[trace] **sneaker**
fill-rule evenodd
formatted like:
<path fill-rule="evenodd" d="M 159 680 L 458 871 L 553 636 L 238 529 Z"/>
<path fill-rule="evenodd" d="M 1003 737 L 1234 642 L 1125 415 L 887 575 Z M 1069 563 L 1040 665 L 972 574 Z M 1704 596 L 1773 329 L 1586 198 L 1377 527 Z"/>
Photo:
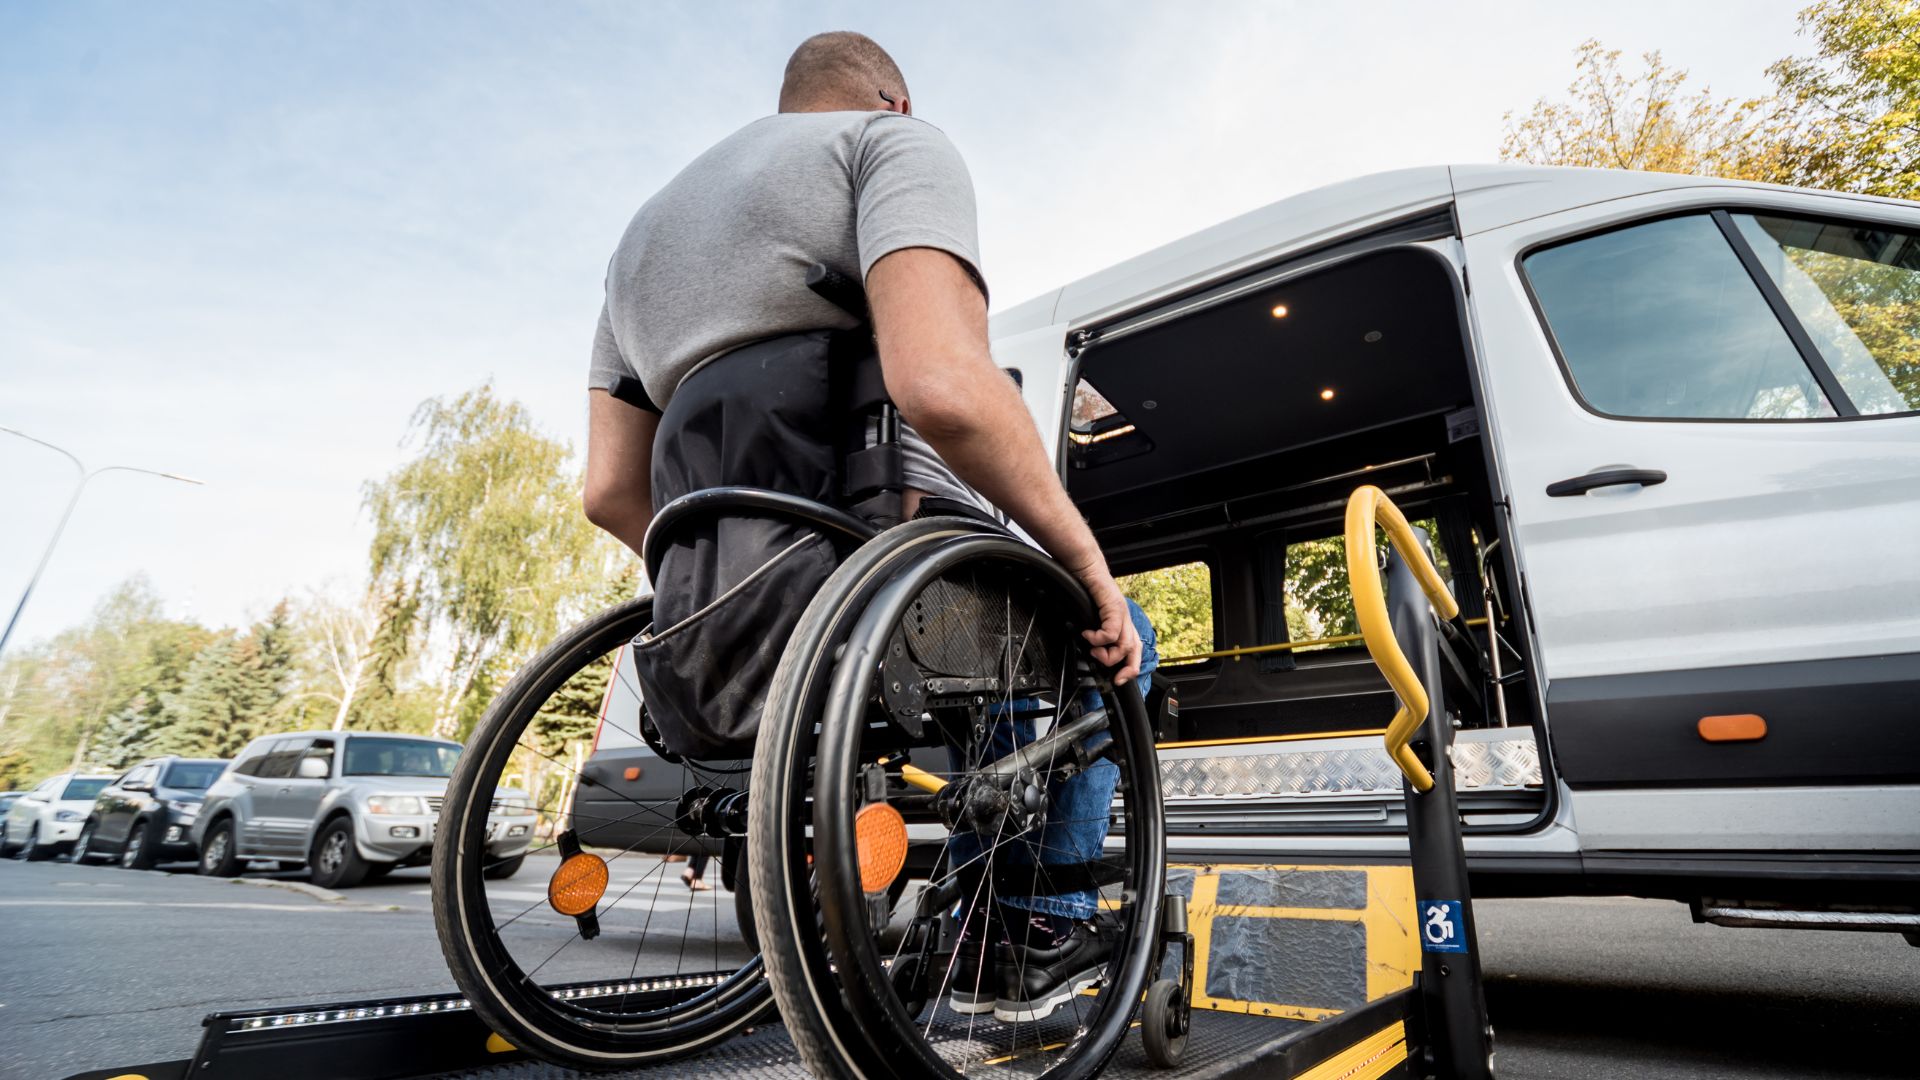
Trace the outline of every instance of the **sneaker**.
<path fill-rule="evenodd" d="M 1000 920 L 991 918 L 984 909 L 971 912 L 962 926 L 949 979 L 948 1006 L 961 1015 L 976 1015 L 994 1011 L 996 999 L 1003 992 L 1001 965 L 1004 961 L 1004 937 Z"/>
<path fill-rule="evenodd" d="M 1115 929 L 1109 920 L 1096 919 L 1074 923 L 1063 938 L 1050 944 L 1034 943 L 1007 946 L 1004 983 L 992 1006 L 995 1018 L 1005 1023 L 1032 1022 L 1046 1018 L 1075 995 L 1099 982 L 1113 950 Z"/>

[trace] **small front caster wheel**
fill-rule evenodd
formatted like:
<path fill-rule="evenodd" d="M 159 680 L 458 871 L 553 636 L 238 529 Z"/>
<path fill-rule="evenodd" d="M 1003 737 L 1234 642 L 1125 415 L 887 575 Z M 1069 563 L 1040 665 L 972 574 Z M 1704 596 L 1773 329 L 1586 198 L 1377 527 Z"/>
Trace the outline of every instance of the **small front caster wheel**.
<path fill-rule="evenodd" d="M 1156 1067 L 1166 1069 L 1178 1068 L 1186 1050 L 1189 1028 L 1189 1009 L 1182 997 L 1180 984 L 1170 979 L 1160 979 L 1149 987 L 1141 1009 L 1141 1033 L 1147 1058 Z"/>

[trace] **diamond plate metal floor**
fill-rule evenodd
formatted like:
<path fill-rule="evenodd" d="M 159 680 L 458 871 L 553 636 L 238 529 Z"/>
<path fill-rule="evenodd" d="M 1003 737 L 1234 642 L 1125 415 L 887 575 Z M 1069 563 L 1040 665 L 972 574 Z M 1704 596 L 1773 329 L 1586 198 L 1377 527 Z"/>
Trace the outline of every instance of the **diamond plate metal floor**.
<path fill-rule="evenodd" d="M 1239 1014 L 1195 1011 L 1185 1062 L 1176 1073 L 1157 1069 L 1147 1062 L 1137 1032 L 1130 1035 L 1103 1076 L 1120 1080 L 1149 1077 L 1189 1080 L 1226 1080 L 1272 1074 L 1272 1057 L 1290 1040 L 1316 1026 L 1308 1022 Z M 645 1069 L 589 1074 L 539 1062 L 523 1062 L 436 1074 L 436 1080 L 570 1080 L 588 1077 L 600 1079 L 732 1077 L 736 1080 L 809 1080 L 782 1025 L 775 1023 L 746 1032 L 704 1054 Z M 965 1018 L 942 1009 L 935 1023 L 935 1035 L 962 1041 L 969 1038 Z M 991 1020 L 975 1026 L 973 1038 L 990 1041 L 1006 1030 Z M 996 1077 L 1009 1069 L 980 1075 Z"/>

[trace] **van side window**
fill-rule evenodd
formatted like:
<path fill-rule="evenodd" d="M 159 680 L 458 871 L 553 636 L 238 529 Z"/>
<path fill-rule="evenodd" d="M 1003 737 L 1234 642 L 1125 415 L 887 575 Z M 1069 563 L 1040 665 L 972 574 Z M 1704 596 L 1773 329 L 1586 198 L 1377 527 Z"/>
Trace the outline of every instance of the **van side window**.
<path fill-rule="evenodd" d="M 1879 225 L 1831 222 L 1743 213 L 1731 217 L 1856 408 L 1862 415 L 1884 415 L 1920 410 L 1920 295 L 1920 235 Z"/>
<path fill-rule="evenodd" d="M 1296 643 L 1295 654 L 1359 644 L 1359 629 L 1348 577 L 1344 535 L 1292 540 L 1284 546 L 1284 611 L 1288 640 Z M 1452 580 L 1453 570 L 1435 518 L 1412 521 L 1413 527 L 1426 532 L 1437 568 L 1443 580 Z M 1383 556 L 1386 542 L 1382 537 L 1378 541 Z"/>
<path fill-rule="evenodd" d="M 1736 420 L 1783 420 L 1834 416 L 1836 411 L 1730 242 L 1710 215 L 1699 214 L 1646 222 L 1542 249 L 1523 258 L 1524 271 L 1575 390 L 1591 409 L 1616 417 Z"/>
<path fill-rule="evenodd" d="M 1216 650 L 1214 596 L 1211 569 L 1205 561 L 1191 561 L 1119 576 L 1115 579 L 1122 592 L 1139 605 L 1154 628 L 1162 664 L 1178 663 L 1180 657 L 1191 657 Z"/>

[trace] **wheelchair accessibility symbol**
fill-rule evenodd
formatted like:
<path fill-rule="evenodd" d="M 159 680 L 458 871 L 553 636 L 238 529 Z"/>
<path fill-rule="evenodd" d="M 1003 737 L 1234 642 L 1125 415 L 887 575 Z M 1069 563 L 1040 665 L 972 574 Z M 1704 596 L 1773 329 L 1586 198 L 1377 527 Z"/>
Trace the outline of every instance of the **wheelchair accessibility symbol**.
<path fill-rule="evenodd" d="M 1417 902 L 1420 919 L 1420 931 L 1422 947 L 1425 952 L 1464 953 L 1468 951 L 1464 930 L 1462 903 L 1456 900 L 1434 900 Z"/>

